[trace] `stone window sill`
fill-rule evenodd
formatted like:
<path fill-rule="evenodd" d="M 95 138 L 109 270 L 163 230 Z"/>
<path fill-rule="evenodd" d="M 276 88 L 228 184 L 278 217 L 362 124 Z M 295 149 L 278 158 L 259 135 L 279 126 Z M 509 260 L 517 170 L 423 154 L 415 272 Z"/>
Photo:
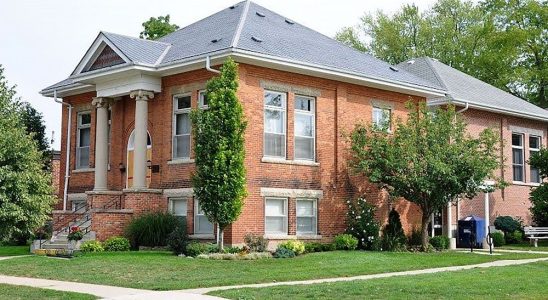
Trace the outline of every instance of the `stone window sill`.
<path fill-rule="evenodd" d="M 262 157 L 261 162 L 265 163 L 286 164 L 291 165 L 312 166 L 316 166 L 314 167 L 320 166 L 320 164 L 316 162 L 312 161 L 302 160 L 289 160 L 282 158 Z"/>
<path fill-rule="evenodd" d="M 274 240 L 317 240 L 322 239 L 322 235 L 293 235 L 273 234 L 265 234 L 264 237 L 265 239 Z"/>
<path fill-rule="evenodd" d="M 85 173 L 94 172 L 94 168 L 79 168 L 81 169 L 76 169 L 72 170 L 72 173 Z"/>
<path fill-rule="evenodd" d="M 525 186 L 536 187 L 540 186 L 540 183 L 526 182 L 514 181 L 513 180 L 512 185 Z"/>
<path fill-rule="evenodd" d="M 190 240 L 191 239 L 204 240 L 210 240 L 215 239 L 214 235 L 212 234 L 192 234 L 194 235 L 189 235 Z"/>
<path fill-rule="evenodd" d="M 193 159 L 174 159 L 167 162 L 168 165 L 172 165 L 185 164 L 190 164 L 195 163 L 195 160 Z"/>

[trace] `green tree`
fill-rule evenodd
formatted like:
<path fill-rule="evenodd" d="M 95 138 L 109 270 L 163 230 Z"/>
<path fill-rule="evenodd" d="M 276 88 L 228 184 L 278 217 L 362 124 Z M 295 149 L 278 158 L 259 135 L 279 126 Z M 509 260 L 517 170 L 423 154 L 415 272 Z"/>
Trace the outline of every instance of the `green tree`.
<path fill-rule="evenodd" d="M 49 170 L 51 162 L 51 151 L 46 135 L 46 128 L 44 119 L 42 114 L 35 109 L 30 103 L 26 102 L 22 102 L 19 108 L 22 121 L 26 130 L 27 134 L 33 137 L 37 144 L 38 150 L 42 152 L 43 164 L 44 169 Z"/>
<path fill-rule="evenodd" d="M 178 25 L 170 23 L 170 15 L 168 14 L 165 16 L 159 16 L 158 18 L 152 17 L 146 22 L 142 23 L 143 30 L 140 34 L 140 38 L 151 40 L 156 40 L 177 30 L 179 27 Z"/>
<path fill-rule="evenodd" d="M 38 149 L 36 141 L 26 132 L 19 108 L 15 98 L 15 88 L 9 86 L 3 74 L 3 69 L 0 65 L 0 241 L 14 237 L 28 236 L 37 228 L 44 224 L 56 200 L 51 185 L 51 175 L 43 169 L 42 153 Z"/>
<path fill-rule="evenodd" d="M 416 204 L 422 210 L 422 245 L 425 250 L 428 245 L 428 225 L 431 214 L 445 208 L 449 202 L 455 201 L 459 197 L 473 198 L 481 191 L 485 179 L 494 177 L 492 172 L 500 166 L 498 151 L 499 140 L 493 130 L 489 129 L 484 130 L 477 139 L 466 135 L 466 124 L 452 106 L 445 109 L 439 109 L 431 113 L 423 102 L 419 104 L 408 103 L 409 116 L 405 123 L 397 119 L 394 133 L 379 130 L 370 124 L 357 124 L 350 136 L 352 158 L 350 162 L 351 167 L 360 175 L 365 175 L 369 181 L 386 190 L 393 199 L 401 197 Z"/>
<path fill-rule="evenodd" d="M 393 15 L 388 15 L 380 11 L 375 14 L 365 14 L 358 26 L 344 28 L 335 36 L 338 40 L 361 51 L 365 51 L 392 64 L 396 64 L 416 57 L 429 56 L 497 87 L 544 107 L 548 107 L 546 96 L 546 85 L 548 81 L 546 64 L 548 35 L 548 9 L 546 3 L 533 0 L 489 0 L 475 4 L 471 2 L 459 0 L 438 0 L 432 8 L 421 12 L 416 5 L 405 5 Z"/>
<path fill-rule="evenodd" d="M 223 250 L 223 232 L 226 227 L 236 221 L 242 211 L 243 203 L 246 193 L 246 174 L 244 164 L 245 155 L 244 144 L 244 134 L 247 124 L 244 119 L 243 108 L 236 95 L 238 84 L 237 64 L 229 58 L 222 66 L 220 75 L 208 81 L 206 91 L 208 109 L 195 110 L 192 114 L 196 171 L 193 176 L 194 193 L 208 219 L 213 223 L 217 224 L 217 239 L 219 250 Z"/>
<path fill-rule="evenodd" d="M 531 206 L 530 210 L 532 214 L 532 218 L 534 222 L 537 226 L 546 227 L 548 226 L 548 182 L 543 181 L 541 185 L 533 189 L 530 194 Z M 542 179 L 548 178 L 548 149 L 545 148 L 531 156 L 529 164 L 533 167 L 537 168 Z"/>

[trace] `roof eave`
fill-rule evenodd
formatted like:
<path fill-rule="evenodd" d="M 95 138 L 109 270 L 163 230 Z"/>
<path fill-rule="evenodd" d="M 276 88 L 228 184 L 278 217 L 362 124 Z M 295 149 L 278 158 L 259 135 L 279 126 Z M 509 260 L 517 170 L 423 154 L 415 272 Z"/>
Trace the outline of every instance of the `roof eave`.
<path fill-rule="evenodd" d="M 74 83 L 63 86 L 43 89 L 39 92 L 42 96 L 49 97 L 54 97 L 54 93 L 57 92 L 57 97 L 63 97 L 88 92 L 95 91 L 95 86 L 90 84 L 77 83 Z"/>

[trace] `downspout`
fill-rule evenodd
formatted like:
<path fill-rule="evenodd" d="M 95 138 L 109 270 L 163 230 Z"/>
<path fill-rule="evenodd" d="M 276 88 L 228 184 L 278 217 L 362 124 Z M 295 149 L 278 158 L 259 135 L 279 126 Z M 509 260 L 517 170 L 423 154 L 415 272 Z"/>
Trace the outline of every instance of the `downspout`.
<path fill-rule="evenodd" d="M 62 101 L 57 98 L 57 92 L 55 89 L 53 93 L 54 95 L 54 101 L 68 107 L 67 133 L 66 152 L 65 175 L 64 183 L 63 202 L 63 211 L 66 211 L 67 205 L 68 190 L 68 186 L 70 175 L 70 152 L 71 146 L 70 148 L 71 138 L 71 126 L 72 106 L 68 103 Z"/>
<path fill-rule="evenodd" d="M 216 74 L 220 73 L 220 71 L 215 69 L 211 68 L 211 65 L 210 56 L 207 56 L 206 59 L 206 70 L 211 71 L 209 72 L 218 73 Z"/>
<path fill-rule="evenodd" d="M 456 112 L 457 113 L 462 113 L 468 110 L 469 108 L 469 102 L 465 102 L 465 107 L 462 109 Z"/>

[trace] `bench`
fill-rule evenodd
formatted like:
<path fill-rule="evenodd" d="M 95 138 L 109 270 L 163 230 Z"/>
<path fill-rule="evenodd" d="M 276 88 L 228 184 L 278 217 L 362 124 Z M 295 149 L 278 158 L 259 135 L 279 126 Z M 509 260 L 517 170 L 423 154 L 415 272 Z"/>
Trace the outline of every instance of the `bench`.
<path fill-rule="evenodd" d="M 538 240 L 541 239 L 548 239 L 548 227 L 538 227 L 526 226 L 528 227 L 524 227 L 524 231 L 525 235 L 529 238 L 531 242 L 534 242 L 534 246 L 538 248 Z"/>

